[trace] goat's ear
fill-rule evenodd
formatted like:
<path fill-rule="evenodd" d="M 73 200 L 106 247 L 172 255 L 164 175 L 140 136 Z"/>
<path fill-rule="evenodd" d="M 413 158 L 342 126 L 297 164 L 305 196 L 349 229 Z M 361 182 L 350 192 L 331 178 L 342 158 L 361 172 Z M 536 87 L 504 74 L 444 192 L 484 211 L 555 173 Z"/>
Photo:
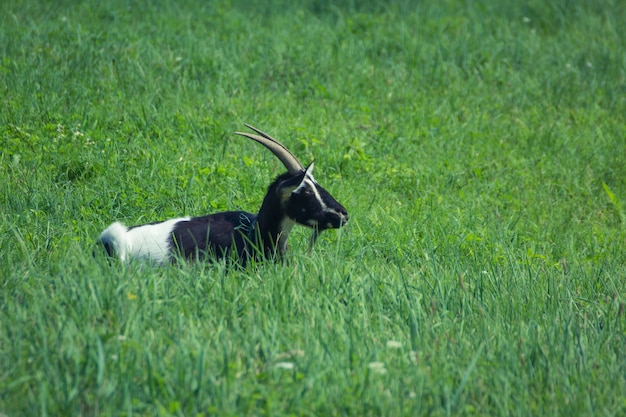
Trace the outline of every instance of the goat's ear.
<path fill-rule="evenodd" d="M 305 176 L 308 175 L 312 176 L 312 174 L 314 166 L 314 161 L 312 161 L 307 167 L 305 170 L 306 174 Z"/>
<path fill-rule="evenodd" d="M 314 162 L 311 162 L 307 167 L 304 172 L 302 172 L 299 183 L 296 188 L 292 191 L 292 193 L 297 194 L 303 189 L 304 189 L 306 184 L 305 181 L 307 178 L 312 179 L 314 180 L 312 174 L 312 173 L 314 166 Z"/>
<path fill-rule="evenodd" d="M 277 193 L 280 197 L 281 201 L 285 201 L 290 197 L 291 193 L 300 188 L 304 181 L 307 176 L 305 171 L 301 171 L 300 173 L 278 183 L 276 190 Z"/>

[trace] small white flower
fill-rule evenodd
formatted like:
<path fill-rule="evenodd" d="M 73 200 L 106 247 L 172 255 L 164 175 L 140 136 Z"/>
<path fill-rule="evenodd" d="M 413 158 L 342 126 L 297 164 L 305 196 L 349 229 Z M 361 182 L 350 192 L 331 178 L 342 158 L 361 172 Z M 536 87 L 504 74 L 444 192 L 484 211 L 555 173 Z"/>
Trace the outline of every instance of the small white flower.
<path fill-rule="evenodd" d="M 384 362 L 376 361 L 368 363 L 368 366 L 371 371 L 375 373 L 382 374 L 384 374 L 388 371 L 386 370 Z"/>
<path fill-rule="evenodd" d="M 402 346 L 401 342 L 393 340 L 389 340 L 386 344 L 387 348 L 395 349 L 399 349 L 403 347 Z"/>
<path fill-rule="evenodd" d="M 530 23 L 531 19 L 527 17 L 523 17 L 522 20 L 523 23 Z"/>
<path fill-rule="evenodd" d="M 290 362 L 278 362 L 274 365 L 276 368 L 290 370 L 294 368 L 295 367 L 294 363 Z"/>

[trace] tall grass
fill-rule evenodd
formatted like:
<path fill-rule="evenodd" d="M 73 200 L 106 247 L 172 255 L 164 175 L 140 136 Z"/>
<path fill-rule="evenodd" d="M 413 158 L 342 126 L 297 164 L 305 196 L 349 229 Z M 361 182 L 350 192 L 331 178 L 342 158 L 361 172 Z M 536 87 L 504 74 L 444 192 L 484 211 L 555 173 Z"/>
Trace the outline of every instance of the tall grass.
<path fill-rule="evenodd" d="M 276 2 L 122 2 L 27 2 L 0 4 L 0 413 L 8 415 L 621 415 L 626 412 L 625 299 L 626 110 L 625 9 L 619 1 L 491 2 Z M 325 232 L 312 254 L 306 255 L 307 230 L 294 231 L 288 261 L 228 270 L 224 264 L 187 264 L 157 268 L 146 265 L 123 265 L 92 256 L 92 245 L 99 232 L 115 219 L 132 224 L 233 209 L 256 210 L 271 179 L 282 172 L 281 164 L 258 147 L 231 135 L 247 121 L 282 139 L 304 162 L 316 159 L 316 178 L 347 207 L 352 220 L 344 230 Z"/>

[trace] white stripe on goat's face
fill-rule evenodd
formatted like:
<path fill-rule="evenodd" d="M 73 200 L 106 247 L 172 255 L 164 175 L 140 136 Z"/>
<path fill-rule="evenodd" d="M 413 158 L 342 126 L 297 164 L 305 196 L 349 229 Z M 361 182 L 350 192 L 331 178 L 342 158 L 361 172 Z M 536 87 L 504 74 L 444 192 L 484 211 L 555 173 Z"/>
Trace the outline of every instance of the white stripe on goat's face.
<path fill-rule="evenodd" d="M 313 167 L 313 163 L 298 176 L 293 179 L 297 181 L 295 188 L 288 188 L 284 190 L 284 195 L 283 202 L 287 216 L 299 224 L 320 230 L 332 228 L 338 228 L 347 223 L 348 219 L 347 211 L 325 190 L 316 182 L 312 175 Z"/>

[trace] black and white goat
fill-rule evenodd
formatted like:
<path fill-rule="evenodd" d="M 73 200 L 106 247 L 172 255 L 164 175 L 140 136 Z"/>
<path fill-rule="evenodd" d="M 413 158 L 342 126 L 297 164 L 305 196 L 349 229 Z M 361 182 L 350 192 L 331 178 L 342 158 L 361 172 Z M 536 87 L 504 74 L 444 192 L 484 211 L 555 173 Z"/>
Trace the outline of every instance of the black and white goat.
<path fill-rule="evenodd" d="M 245 125 L 258 134 L 236 132 L 236 134 L 259 142 L 271 151 L 286 166 L 287 172 L 279 176 L 270 184 L 260 209 L 256 215 L 242 211 L 223 212 L 199 217 L 183 217 L 139 226 L 127 227 L 118 222 L 113 223 L 100 235 L 99 240 L 109 256 L 116 256 L 122 260 L 145 259 L 158 263 L 170 262 L 178 257 L 193 259 L 208 257 L 218 259 L 235 255 L 237 260 L 244 264 L 251 256 L 274 259 L 284 254 L 291 229 L 296 223 L 313 229 L 311 247 L 319 233 L 325 229 L 340 228 L 348 222 L 347 210 L 316 182 L 312 174 L 313 162 L 306 169 L 287 148 L 265 133 L 247 124 Z"/>

